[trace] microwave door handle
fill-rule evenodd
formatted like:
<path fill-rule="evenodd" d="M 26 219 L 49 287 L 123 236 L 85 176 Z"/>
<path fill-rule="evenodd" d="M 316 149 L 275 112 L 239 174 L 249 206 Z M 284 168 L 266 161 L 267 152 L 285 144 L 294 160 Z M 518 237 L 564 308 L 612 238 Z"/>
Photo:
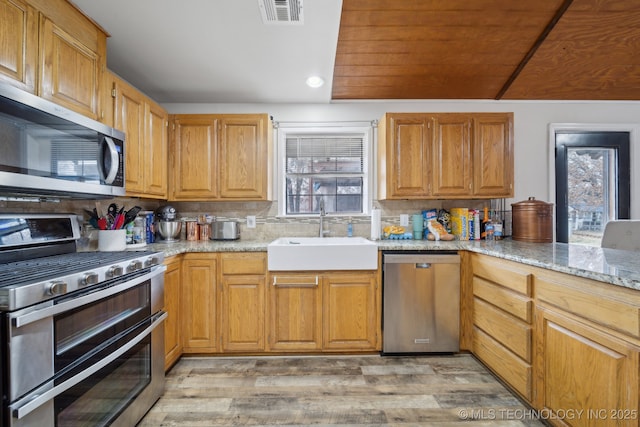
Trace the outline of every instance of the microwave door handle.
<path fill-rule="evenodd" d="M 26 325 L 45 318 L 50 317 L 81 306 L 97 301 L 106 297 L 114 295 L 146 281 L 149 280 L 159 274 L 163 274 L 166 269 L 165 265 L 154 266 L 153 270 L 148 273 L 125 282 L 108 288 L 75 298 L 66 302 L 36 310 L 14 318 L 13 317 L 12 324 L 16 329 Z"/>
<path fill-rule="evenodd" d="M 111 137 L 104 136 L 101 144 L 100 151 L 101 155 L 100 162 L 100 169 L 102 177 L 106 184 L 112 184 L 116 177 L 119 167 L 119 155 L 114 142 Z M 105 157 L 108 157 L 110 166 L 108 171 L 105 170 Z"/>
<path fill-rule="evenodd" d="M 77 375 L 50 389 L 40 394 L 33 396 L 28 396 L 20 400 L 31 399 L 26 403 L 20 406 L 20 401 L 13 405 L 9 406 L 14 418 L 21 419 L 45 403 L 86 379 L 111 363 L 128 351 L 150 334 L 155 328 L 167 318 L 168 314 L 165 312 L 161 312 L 153 319 L 153 323 L 143 330 L 140 334 L 106 357 Z"/>

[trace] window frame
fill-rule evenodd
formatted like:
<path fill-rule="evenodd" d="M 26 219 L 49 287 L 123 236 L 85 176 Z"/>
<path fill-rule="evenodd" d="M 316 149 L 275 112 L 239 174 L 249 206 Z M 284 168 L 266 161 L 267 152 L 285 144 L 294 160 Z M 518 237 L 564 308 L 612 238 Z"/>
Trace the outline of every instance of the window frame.
<path fill-rule="evenodd" d="M 550 123 L 548 127 L 548 175 L 548 184 L 549 200 L 556 201 L 556 179 L 555 156 L 555 148 L 556 144 L 555 137 L 556 133 L 563 132 L 629 132 L 631 172 L 630 181 L 630 188 L 632 196 L 630 203 L 630 216 L 632 219 L 640 217 L 640 200 L 633 198 L 634 192 L 640 183 L 640 175 L 632 165 L 640 164 L 640 149 L 637 148 L 640 143 L 640 125 L 627 123 L 613 124 L 591 123 Z M 553 231 L 554 243 L 556 240 L 556 233 L 557 213 L 555 211 L 553 227 Z M 554 202 L 554 212 L 557 207 Z"/>
<path fill-rule="evenodd" d="M 332 216 L 344 216 L 353 217 L 370 215 L 372 207 L 373 171 L 372 159 L 373 141 L 373 124 L 369 122 L 322 122 L 320 123 L 275 123 L 277 138 L 277 167 L 275 168 L 277 188 L 275 192 L 278 204 L 278 216 L 288 218 L 299 218 L 316 217 L 317 213 L 287 214 L 286 209 L 286 141 L 288 135 L 317 137 L 323 135 L 333 134 L 337 136 L 352 136 L 363 137 L 363 156 L 362 163 L 363 167 L 362 212 L 331 212 L 326 214 Z"/>

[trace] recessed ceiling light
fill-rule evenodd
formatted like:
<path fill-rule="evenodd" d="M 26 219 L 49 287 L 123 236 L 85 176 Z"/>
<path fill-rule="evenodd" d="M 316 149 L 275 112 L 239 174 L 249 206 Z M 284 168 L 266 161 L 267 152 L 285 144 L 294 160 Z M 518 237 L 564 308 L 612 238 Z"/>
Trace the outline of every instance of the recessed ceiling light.
<path fill-rule="evenodd" d="M 306 83 L 309 87 L 314 88 L 318 88 L 324 85 L 324 79 L 318 76 L 310 76 L 306 81 Z"/>

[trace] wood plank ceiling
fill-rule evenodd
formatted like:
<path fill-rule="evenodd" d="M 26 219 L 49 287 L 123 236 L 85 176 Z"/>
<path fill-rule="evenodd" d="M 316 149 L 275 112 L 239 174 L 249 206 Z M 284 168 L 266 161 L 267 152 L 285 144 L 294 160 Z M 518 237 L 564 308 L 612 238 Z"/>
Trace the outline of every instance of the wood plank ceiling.
<path fill-rule="evenodd" d="M 332 96 L 334 100 L 359 99 L 511 99 L 584 100 L 640 100 L 640 0 L 634 0 L 383 0 L 344 0 L 335 63 Z"/>

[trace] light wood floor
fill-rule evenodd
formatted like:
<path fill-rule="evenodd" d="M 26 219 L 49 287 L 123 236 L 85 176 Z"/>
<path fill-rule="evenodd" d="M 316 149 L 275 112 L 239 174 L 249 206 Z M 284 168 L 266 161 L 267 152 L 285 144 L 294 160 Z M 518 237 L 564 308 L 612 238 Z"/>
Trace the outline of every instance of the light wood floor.
<path fill-rule="evenodd" d="M 470 355 L 449 356 L 403 357 L 347 356 L 223 358 L 183 357 L 168 374 L 165 393 L 138 426 L 157 426 L 284 426 L 299 425 L 428 426 L 542 426 L 527 408 Z"/>

